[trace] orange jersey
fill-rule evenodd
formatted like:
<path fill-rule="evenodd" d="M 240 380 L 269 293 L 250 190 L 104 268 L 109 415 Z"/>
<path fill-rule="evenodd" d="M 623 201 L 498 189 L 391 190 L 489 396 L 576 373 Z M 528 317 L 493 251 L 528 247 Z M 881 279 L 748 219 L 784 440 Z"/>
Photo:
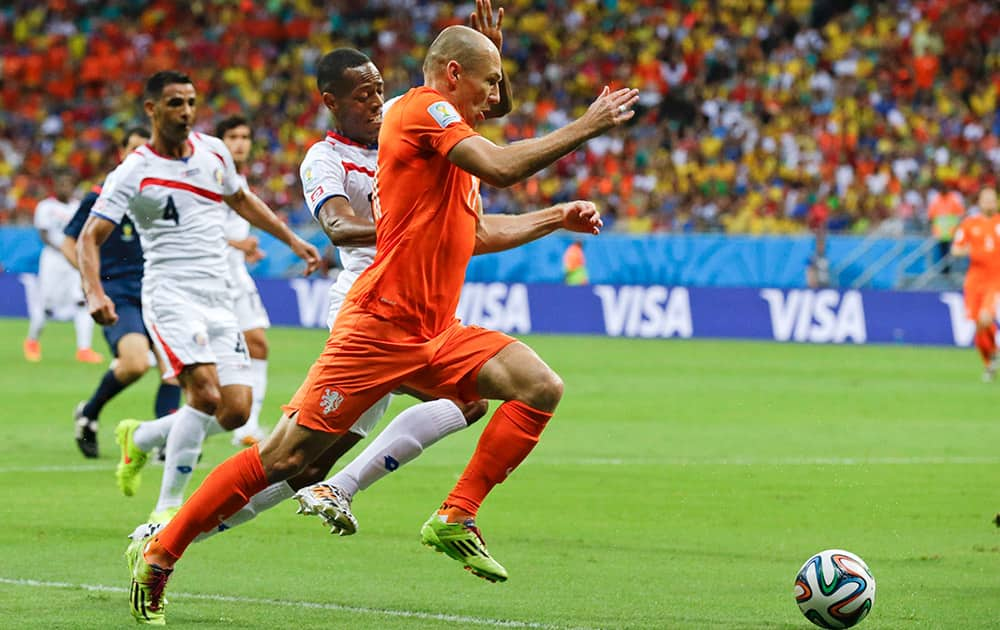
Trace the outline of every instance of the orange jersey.
<path fill-rule="evenodd" d="M 1000 286 L 1000 216 L 988 217 L 981 215 L 969 216 L 961 222 L 955 233 L 954 246 L 968 249 L 970 263 L 964 286 L 975 288 L 988 288 Z"/>
<path fill-rule="evenodd" d="M 423 338 L 435 337 L 453 323 L 467 266 L 475 248 L 479 201 L 479 179 L 449 162 L 447 155 L 457 143 L 476 134 L 451 104 L 438 92 L 425 86 L 410 90 L 391 106 L 385 114 L 380 134 L 378 160 L 373 193 L 373 212 L 376 222 L 377 246 L 373 263 L 354 284 L 347 297 L 366 311 L 389 320 Z"/>

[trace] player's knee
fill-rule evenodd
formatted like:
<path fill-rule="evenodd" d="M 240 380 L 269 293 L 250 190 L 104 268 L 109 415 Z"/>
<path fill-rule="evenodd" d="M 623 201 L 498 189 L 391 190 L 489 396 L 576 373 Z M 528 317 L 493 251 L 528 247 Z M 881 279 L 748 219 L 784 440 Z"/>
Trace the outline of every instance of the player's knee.
<path fill-rule="evenodd" d="M 546 369 L 532 379 L 532 384 L 527 388 L 521 398 L 528 405 L 540 410 L 549 412 L 554 411 L 561 399 L 564 389 L 563 381 L 552 369 Z"/>
<path fill-rule="evenodd" d="M 130 383 L 140 378 L 147 370 L 149 366 L 148 357 L 146 354 L 120 354 L 114 368 L 116 378 L 123 383 Z"/>
<path fill-rule="evenodd" d="M 252 359 L 257 359 L 264 360 L 268 358 L 269 348 L 266 338 L 262 337 L 247 338 L 248 351 Z"/>
<path fill-rule="evenodd" d="M 225 430 L 230 431 L 237 429 L 244 426 L 249 416 L 249 410 L 245 409 L 222 406 L 217 410 L 216 415 L 217 421 Z"/>
<path fill-rule="evenodd" d="M 272 482 L 281 481 L 297 477 L 301 477 L 301 474 L 307 465 L 307 460 L 303 451 L 297 450 L 275 458 L 269 463 L 267 473 L 268 480 Z"/>
<path fill-rule="evenodd" d="M 191 406 L 205 413 L 215 415 L 218 410 L 221 403 L 221 393 L 218 387 L 211 383 L 197 383 L 187 387 L 185 393 Z"/>

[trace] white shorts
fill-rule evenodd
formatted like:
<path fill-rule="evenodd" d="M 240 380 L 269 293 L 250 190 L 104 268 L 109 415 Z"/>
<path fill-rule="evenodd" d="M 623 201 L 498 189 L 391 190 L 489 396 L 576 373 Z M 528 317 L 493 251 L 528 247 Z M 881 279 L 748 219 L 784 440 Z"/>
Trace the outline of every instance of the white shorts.
<path fill-rule="evenodd" d="M 216 364 L 220 385 L 252 385 L 249 355 L 243 335 L 233 309 L 231 287 L 186 282 L 183 288 L 160 282 L 144 282 L 142 300 L 144 322 L 156 349 L 165 364 L 164 379 L 176 376 L 185 366 L 196 364 Z"/>
<path fill-rule="evenodd" d="M 60 319 L 65 318 L 71 318 L 78 309 L 85 304 L 79 272 L 71 265 L 61 253 L 49 247 L 45 247 L 40 255 L 38 280 L 39 284 L 39 295 L 44 309 L 49 316 Z"/>
<path fill-rule="evenodd" d="M 347 293 L 351 286 L 357 278 L 358 274 L 344 270 L 339 275 L 329 291 L 329 307 L 327 323 L 328 328 L 332 328 Z M 365 438 L 375 427 L 387 411 L 392 395 L 388 394 L 378 401 L 362 414 L 348 431 Z"/>
<path fill-rule="evenodd" d="M 234 308 L 240 329 L 243 331 L 255 329 L 265 329 L 270 328 L 270 321 L 261 299 L 255 287 L 252 291 L 245 291 L 238 293 L 234 299 Z"/>

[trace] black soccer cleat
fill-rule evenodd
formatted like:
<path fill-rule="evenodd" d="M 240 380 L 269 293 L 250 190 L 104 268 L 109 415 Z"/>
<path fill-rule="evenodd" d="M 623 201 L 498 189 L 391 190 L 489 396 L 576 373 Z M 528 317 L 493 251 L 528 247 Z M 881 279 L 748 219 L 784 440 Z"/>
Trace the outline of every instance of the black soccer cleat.
<path fill-rule="evenodd" d="M 98 424 L 97 420 L 90 419 L 83 415 L 83 410 L 85 403 L 81 401 L 74 410 L 75 439 L 78 447 L 82 454 L 87 458 L 98 458 L 98 449 L 97 434 Z"/>
<path fill-rule="evenodd" d="M 994 524 L 998 527 L 1000 527 L 1000 513 L 997 513 L 993 520 Z"/>

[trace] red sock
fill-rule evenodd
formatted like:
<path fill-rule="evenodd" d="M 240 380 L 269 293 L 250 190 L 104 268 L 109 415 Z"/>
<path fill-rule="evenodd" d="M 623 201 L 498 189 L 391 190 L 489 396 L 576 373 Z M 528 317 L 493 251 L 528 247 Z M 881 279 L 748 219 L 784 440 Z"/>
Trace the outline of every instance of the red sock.
<path fill-rule="evenodd" d="M 475 517 L 482 502 L 495 485 L 502 482 L 525 458 L 537 443 L 541 434 L 552 414 L 538 410 L 518 401 L 508 401 L 497 409 L 481 436 L 475 451 L 462 476 L 445 501 L 445 505 L 457 508 Z"/>
<path fill-rule="evenodd" d="M 996 325 L 992 324 L 988 329 L 978 329 L 973 342 L 980 353 L 984 363 L 988 365 L 993 359 L 996 352 L 996 343 L 995 339 L 996 329 Z"/>
<path fill-rule="evenodd" d="M 214 469 L 185 503 L 169 523 L 156 537 L 154 543 L 171 556 L 179 559 L 190 543 L 201 533 L 210 531 L 247 504 L 252 496 L 266 488 L 268 484 L 257 447 L 242 450 L 225 461 Z"/>

